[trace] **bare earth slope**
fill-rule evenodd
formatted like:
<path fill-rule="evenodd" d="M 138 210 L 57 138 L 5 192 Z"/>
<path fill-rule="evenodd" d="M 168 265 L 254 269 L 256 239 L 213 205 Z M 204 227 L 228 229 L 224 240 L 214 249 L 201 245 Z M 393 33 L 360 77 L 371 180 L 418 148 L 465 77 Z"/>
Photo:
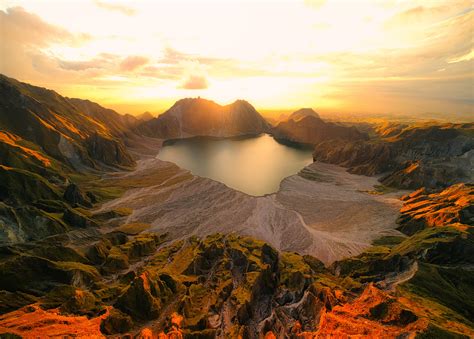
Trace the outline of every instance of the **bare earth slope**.
<path fill-rule="evenodd" d="M 275 194 L 259 197 L 252 197 L 210 179 L 194 176 L 172 164 L 156 159 L 147 159 L 139 162 L 136 171 L 111 178 L 111 186 L 136 180 L 146 182 L 160 172 L 160 180 L 141 188 L 130 189 L 123 196 L 104 205 L 101 210 L 110 210 L 122 207 L 133 208 L 133 213 L 127 217 L 126 223 L 139 222 L 150 223 L 155 232 L 169 232 L 172 238 L 179 238 L 195 234 L 201 236 L 218 232 L 225 233 L 234 232 L 255 237 L 268 242 L 280 250 L 300 252 L 313 255 L 327 264 L 344 257 L 358 254 L 370 245 L 373 240 L 383 235 L 399 234 L 395 223 L 401 204 L 396 193 L 378 195 L 369 193 L 377 183 L 377 179 L 351 174 L 341 167 L 319 163 L 313 163 L 297 175 L 291 176 L 283 180 L 279 191 Z"/>

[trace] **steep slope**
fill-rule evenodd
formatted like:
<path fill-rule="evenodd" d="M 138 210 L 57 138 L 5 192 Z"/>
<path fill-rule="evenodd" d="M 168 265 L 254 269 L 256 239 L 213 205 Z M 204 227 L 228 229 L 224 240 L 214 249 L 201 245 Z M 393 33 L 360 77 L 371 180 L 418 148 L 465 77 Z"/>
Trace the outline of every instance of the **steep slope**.
<path fill-rule="evenodd" d="M 301 118 L 296 120 L 291 118 L 287 121 L 279 123 L 272 131 L 272 133 L 276 139 L 303 143 L 314 144 L 330 140 L 344 140 L 355 141 L 367 139 L 367 135 L 361 132 L 354 127 L 349 127 L 329 122 L 325 122 L 318 117 L 301 113 L 301 110 L 294 113 L 297 117 L 304 116 Z"/>
<path fill-rule="evenodd" d="M 128 123 L 116 112 L 109 110 L 89 101 L 65 98 L 53 91 L 19 82 L 13 79 L 0 75 L 0 129 L 38 146 L 49 156 L 74 166 L 82 166 L 96 167 L 102 164 L 112 166 L 134 166 L 134 161 L 127 152 L 122 142 L 119 138 L 129 127 Z"/>
<path fill-rule="evenodd" d="M 226 137 L 244 135 L 255 135 L 268 131 L 269 127 L 268 123 L 261 116 L 252 105 L 245 101 L 239 100 L 229 105 L 223 106 L 209 100 L 198 98 L 186 98 L 178 101 L 168 110 L 157 118 L 148 121 L 141 124 L 138 129 L 147 135 L 160 138 L 167 139 L 196 136 L 207 136 Z"/>
<path fill-rule="evenodd" d="M 86 100 L 64 98 L 53 91 L 19 82 L 0 74 L 0 244 L 35 240 L 74 229 L 98 225 L 89 219 L 88 212 L 82 208 L 89 208 L 104 196 L 99 189 L 94 193 L 80 188 L 77 183 L 98 180 L 103 170 L 114 170 L 134 167 L 135 162 L 122 141 L 134 122 L 112 111 Z"/>
<path fill-rule="evenodd" d="M 367 175 L 374 175 L 389 172 L 380 181 L 386 185 L 404 188 L 416 189 L 422 187 L 430 188 L 444 187 L 461 182 L 474 182 L 474 124 L 446 124 L 444 125 L 410 126 L 398 131 L 396 129 L 381 137 L 375 137 L 369 140 L 348 141 L 344 140 L 321 142 L 315 146 L 314 159 L 348 167 L 350 172 Z"/>
<path fill-rule="evenodd" d="M 128 114 L 124 115 L 118 113 L 111 109 L 105 108 L 94 102 L 87 100 L 75 98 L 65 98 L 77 108 L 79 112 L 85 115 L 86 117 L 91 118 L 97 122 L 102 123 L 112 136 L 119 137 L 125 135 L 130 132 L 131 129 L 140 123 L 140 120 Z"/>

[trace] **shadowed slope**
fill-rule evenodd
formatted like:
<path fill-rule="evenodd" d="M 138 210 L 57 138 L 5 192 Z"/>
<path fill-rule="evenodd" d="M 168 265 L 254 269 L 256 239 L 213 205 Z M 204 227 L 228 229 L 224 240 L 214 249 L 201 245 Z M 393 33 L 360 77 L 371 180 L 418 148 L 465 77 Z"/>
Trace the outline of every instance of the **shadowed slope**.
<path fill-rule="evenodd" d="M 387 134 L 383 131 L 380 137 L 374 137 L 369 140 L 349 141 L 340 140 L 334 141 L 325 141 L 315 144 L 314 159 L 348 167 L 350 172 L 367 175 L 374 175 L 389 172 L 380 180 L 383 184 L 397 187 L 415 189 L 422 187 L 431 189 L 441 186 L 445 187 L 460 182 L 472 182 L 474 178 L 474 124 L 446 124 L 444 125 L 413 126 L 400 129 L 393 129 Z"/>

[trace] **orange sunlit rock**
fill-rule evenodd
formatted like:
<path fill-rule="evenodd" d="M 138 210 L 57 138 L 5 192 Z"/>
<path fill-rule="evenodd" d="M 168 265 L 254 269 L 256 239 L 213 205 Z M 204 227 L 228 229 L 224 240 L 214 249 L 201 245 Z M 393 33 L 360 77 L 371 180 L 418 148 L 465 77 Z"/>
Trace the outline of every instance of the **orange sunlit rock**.
<path fill-rule="evenodd" d="M 276 337 L 272 331 L 270 331 L 266 333 L 264 338 L 267 339 L 276 339 Z"/>
<path fill-rule="evenodd" d="M 178 327 L 181 327 L 181 324 L 183 320 L 183 316 L 179 315 L 178 313 L 174 312 L 171 316 L 171 321 L 172 325 L 174 325 Z"/>
<path fill-rule="evenodd" d="M 152 330 L 148 328 L 145 328 L 141 330 L 137 337 L 141 339 L 146 339 L 163 338 L 159 335 L 155 335 L 154 337 Z"/>
<path fill-rule="evenodd" d="M 11 133 L 0 131 L 0 142 L 2 142 L 19 149 L 25 154 L 23 155 L 27 157 L 29 156 L 33 157 L 39 161 L 43 163 L 44 166 L 48 166 L 48 168 L 51 164 L 51 161 L 40 153 L 36 151 L 26 147 L 22 146 L 16 142 L 21 141 L 21 138 Z"/>
<path fill-rule="evenodd" d="M 103 338 L 104 336 L 100 330 L 100 322 L 108 315 L 109 309 L 101 316 L 89 319 L 85 316 L 72 316 L 60 314 L 59 309 L 45 310 L 36 305 L 30 305 L 13 312 L 8 313 L 0 316 L 0 333 L 12 333 L 24 337 L 30 338 L 45 337 L 66 337 L 87 338 Z"/>
<path fill-rule="evenodd" d="M 400 210 L 401 218 L 414 222 L 422 223 L 429 227 L 451 225 L 463 229 L 469 227 L 463 223 L 463 211 L 474 205 L 474 187 L 464 184 L 457 184 L 446 189 L 439 193 L 427 194 L 423 188 L 403 197 L 404 205 Z"/>
<path fill-rule="evenodd" d="M 359 297 L 351 302 L 334 307 L 332 311 L 322 312 L 321 314 L 318 331 L 312 332 L 300 332 L 296 334 L 300 338 L 322 338 L 331 337 L 346 338 L 351 337 L 362 338 L 394 338 L 402 334 L 412 334 L 425 330 L 428 325 L 428 320 L 419 318 L 415 316 L 407 322 L 406 316 L 400 317 L 403 310 L 395 298 L 378 289 L 374 285 L 369 285 Z M 374 311 L 381 305 L 386 307 L 387 312 L 382 312 L 382 315 L 377 315 Z"/>

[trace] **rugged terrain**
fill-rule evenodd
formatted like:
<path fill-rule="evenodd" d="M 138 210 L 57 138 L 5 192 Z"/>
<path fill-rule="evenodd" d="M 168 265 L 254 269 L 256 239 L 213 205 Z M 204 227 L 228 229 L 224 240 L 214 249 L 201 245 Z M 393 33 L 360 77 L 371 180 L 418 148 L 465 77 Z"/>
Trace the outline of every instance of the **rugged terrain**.
<path fill-rule="evenodd" d="M 349 167 L 349 172 L 338 166 L 316 162 L 282 181 L 279 192 L 261 197 L 248 196 L 209 179 L 197 177 L 175 165 L 155 159 L 163 139 L 202 135 L 221 136 L 262 133 L 270 128 L 250 104 L 240 101 L 225 107 L 203 99 L 183 99 L 157 119 L 126 117 L 86 100 L 65 98 L 54 92 L 0 76 L 0 336 L 22 337 L 63 336 L 91 337 L 120 336 L 187 338 L 240 337 L 249 338 L 353 336 L 450 338 L 474 337 L 474 271 L 474 223 L 472 174 L 472 124 L 412 127 L 388 124 L 363 133 L 350 126 L 325 122 L 308 110 L 303 110 L 271 132 L 286 140 L 315 144 L 315 158 Z M 423 170 L 403 168 L 404 161 L 418 162 Z M 414 188 L 425 187 L 414 192 L 395 190 L 387 185 Z M 376 178 L 359 174 L 384 174 Z"/>
<path fill-rule="evenodd" d="M 328 140 L 315 144 L 314 159 L 347 167 L 351 173 L 368 175 L 385 174 L 381 179 L 382 183 L 389 186 L 412 189 L 424 187 L 431 189 L 446 187 L 459 182 L 474 182 L 474 124 L 470 124 L 452 124 L 409 126 L 380 126 L 376 130 L 377 134 L 366 140 L 349 141 L 345 140 Z"/>
<path fill-rule="evenodd" d="M 433 227 L 427 227 L 409 237 L 399 236 L 381 237 L 371 248 L 355 257 L 338 261 L 327 267 L 315 257 L 279 251 L 261 241 L 232 234 L 215 234 L 205 238 L 187 237 L 177 241 L 169 241 L 166 234 L 150 232 L 150 225 L 137 223 L 121 225 L 105 233 L 89 230 L 50 238 L 40 242 L 3 247 L 0 280 L 3 314 L 0 318 L 0 329 L 20 335 L 31 336 L 47 333 L 57 335 L 99 336 L 122 333 L 157 336 L 161 333 L 181 334 L 187 337 L 207 337 L 222 336 L 256 338 L 264 335 L 322 337 L 329 335 L 360 335 L 376 337 L 393 337 L 412 334 L 428 337 L 466 337 L 474 335 L 472 320 L 474 305 L 471 296 L 473 292 L 473 273 L 471 269 L 474 250 L 472 226 L 465 225 L 465 230 L 439 222 Z M 105 214 L 99 214 L 95 217 L 100 220 Z"/>
<path fill-rule="evenodd" d="M 136 165 L 135 160 L 125 145 L 125 135 L 132 135 L 131 129 L 138 122 L 132 117 L 124 117 L 113 111 L 86 100 L 64 98 L 53 91 L 19 82 L 1 75 L 0 80 L 0 200 L 0 244 L 38 239 L 77 228 L 84 228 L 94 223 L 78 207 L 91 208 L 92 204 L 108 197 L 108 192 L 81 192 L 77 186 L 80 182 L 97 179 L 104 171 L 130 169 Z"/>
<path fill-rule="evenodd" d="M 326 142 L 341 141 L 355 142 L 356 141 L 369 139 L 366 134 L 361 132 L 356 128 L 352 126 L 346 126 L 336 123 L 323 121 L 313 110 L 303 109 L 293 113 L 286 121 L 280 122 L 277 126 L 273 128 L 272 133 L 276 139 L 285 140 L 310 144 L 317 144 L 326 141 Z"/>

